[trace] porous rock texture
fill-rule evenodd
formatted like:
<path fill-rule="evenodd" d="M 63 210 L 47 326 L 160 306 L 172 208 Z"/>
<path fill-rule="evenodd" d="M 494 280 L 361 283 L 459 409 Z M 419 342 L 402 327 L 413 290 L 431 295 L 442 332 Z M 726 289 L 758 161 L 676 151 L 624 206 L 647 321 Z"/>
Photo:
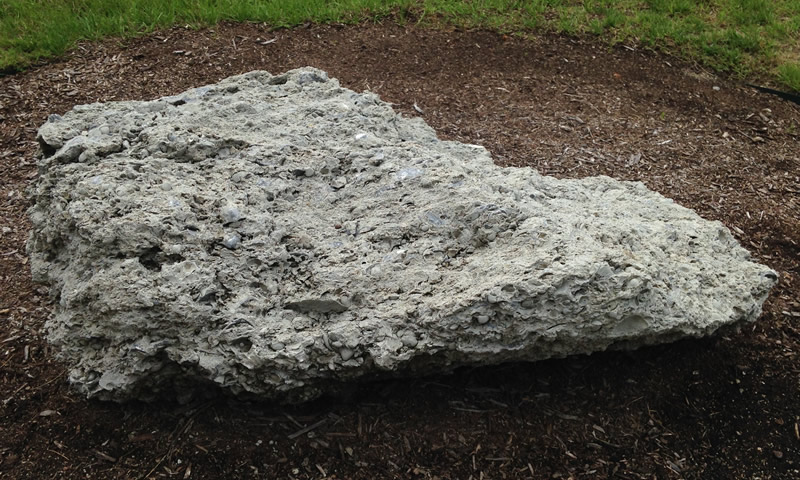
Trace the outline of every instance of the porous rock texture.
<path fill-rule="evenodd" d="M 722 224 L 706 220 L 640 184 L 600 177 L 566 181 L 544 176 L 529 168 L 498 168 L 483 147 L 440 140 L 421 119 L 401 117 L 373 94 L 348 91 L 320 70 L 305 68 L 275 76 L 259 70 L 155 101 L 79 105 L 62 118 L 54 114 L 40 129 L 40 178 L 31 190 L 33 228 L 28 247 L 34 279 L 49 284 L 56 303 L 48 335 L 70 367 L 70 380 L 88 396 L 119 400 L 186 394 L 199 385 L 214 384 L 233 392 L 288 402 L 311 399 L 351 379 L 448 371 L 458 366 L 538 359 L 645 345 L 710 334 L 722 327 L 756 320 L 777 275 L 752 261 Z"/>

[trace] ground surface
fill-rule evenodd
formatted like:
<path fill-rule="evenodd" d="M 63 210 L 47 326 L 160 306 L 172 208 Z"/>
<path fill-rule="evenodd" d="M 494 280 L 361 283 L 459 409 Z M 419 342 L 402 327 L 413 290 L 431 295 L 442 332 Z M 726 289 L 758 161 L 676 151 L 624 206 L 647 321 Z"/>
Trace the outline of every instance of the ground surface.
<path fill-rule="evenodd" d="M 61 61 L 0 79 L 0 464 L 0 478 L 339 478 L 471 478 L 766 479 L 800 478 L 800 191 L 800 108 L 712 76 L 697 67 L 637 48 L 613 48 L 562 37 L 540 37 L 526 42 L 483 32 L 431 31 L 385 25 L 312 27 L 272 32 L 255 26 L 229 25 L 197 32 L 177 28 L 137 40 L 84 45 Z M 112 100 L 156 98 L 256 68 L 276 72 L 307 65 L 324 69 L 350 89 L 374 91 L 408 115 L 422 115 L 445 138 L 485 145 L 502 165 L 526 165 L 562 178 L 601 174 L 639 181 L 710 218 L 723 221 L 758 259 L 782 275 L 759 322 L 737 334 L 623 353 L 607 353 L 548 362 L 461 370 L 454 375 L 362 385 L 347 398 L 329 399 L 294 408 L 221 399 L 187 406 L 91 403 L 69 392 L 64 369 L 43 340 L 42 327 L 50 309 L 43 288 L 31 284 L 23 245 L 28 234 L 26 184 L 35 177 L 36 129 L 50 113 L 63 113 L 76 104 Z"/>

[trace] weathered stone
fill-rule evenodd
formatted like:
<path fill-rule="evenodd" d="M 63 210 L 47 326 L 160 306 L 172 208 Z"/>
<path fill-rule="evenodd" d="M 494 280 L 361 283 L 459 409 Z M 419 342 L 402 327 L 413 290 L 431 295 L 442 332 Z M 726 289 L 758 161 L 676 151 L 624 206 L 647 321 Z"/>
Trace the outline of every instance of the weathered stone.
<path fill-rule="evenodd" d="M 597 178 L 558 181 L 526 168 L 498 168 L 483 147 L 439 140 L 423 120 L 403 118 L 372 94 L 347 91 L 320 70 L 303 69 L 276 76 L 257 71 L 156 101 L 79 105 L 63 117 L 53 116 L 39 130 L 41 176 L 32 191 L 30 254 L 34 279 L 49 284 L 57 304 L 48 335 L 70 367 L 70 380 L 88 396 L 119 400 L 185 393 L 203 383 L 286 402 L 313 398 L 344 379 L 450 370 L 458 366 L 538 359 L 645 345 L 710 334 L 722 327 L 755 320 L 777 275 L 752 261 L 721 223 L 711 222 L 636 183 Z"/>

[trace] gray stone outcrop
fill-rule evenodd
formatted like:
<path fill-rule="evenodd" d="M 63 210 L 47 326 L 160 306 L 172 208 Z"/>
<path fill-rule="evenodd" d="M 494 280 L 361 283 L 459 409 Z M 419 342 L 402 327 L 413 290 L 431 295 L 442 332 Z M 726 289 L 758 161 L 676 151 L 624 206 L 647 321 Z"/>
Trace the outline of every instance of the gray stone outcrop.
<path fill-rule="evenodd" d="M 63 117 L 54 115 L 40 128 L 40 177 L 31 190 L 33 227 L 28 246 L 34 280 L 49 284 L 57 306 L 48 326 L 50 341 L 58 346 L 75 386 L 87 396 L 118 400 L 184 394 L 204 383 L 280 401 L 306 401 L 350 379 L 447 371 L 459 366 L 540 359 L 652 344 L 711 334 L 721 328 L 755 320 L 777 276 L 768 268 L 753 262 L 722 224 L 708 220 L 641 185 L 602 177 L 566 181 L 544 176 L 529 168 L 498 168 L 483 147 L 440 140 L 421 119 L 401 117 L 373 94 L 349 91 L 321 71 L 307 67 L 276 76 L 256 71 L 155 101 L 79 105 Z"/>

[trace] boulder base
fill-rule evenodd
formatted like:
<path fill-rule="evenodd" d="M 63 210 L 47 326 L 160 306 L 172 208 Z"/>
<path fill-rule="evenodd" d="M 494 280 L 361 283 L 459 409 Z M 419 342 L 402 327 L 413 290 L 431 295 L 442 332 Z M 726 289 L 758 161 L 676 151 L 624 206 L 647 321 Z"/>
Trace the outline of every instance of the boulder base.
<path fill-rule="evenodd" d="M 306 68 L 275 76 L 256 71 L 155 101 L 79 105 L 63 117 L 53 115 L 40 130 L 40 177 L 32 190 L 32 232 L 28 246 L 34 279 L 49 285 L 57 304 L 48 335 L 70 367 L 70 380 L 87 396 L 118 400 L 185 394 L 204 383 L 289 403 L 314 398 L 344 380 L 447 371 L 459 366 L 539 359 L 652 344 L 711 334 L 722 327 L 756 320 L 777 275 L 752 261 L 722 224 L 706 220 L 640 184 L 600 177 L 566 181 L 544 176 L 529 168 L 498 168 L 483 147 L 439 140 L 422 120 L 401 117 L 374 95 L 346 90 L 322 71 Z"/>

